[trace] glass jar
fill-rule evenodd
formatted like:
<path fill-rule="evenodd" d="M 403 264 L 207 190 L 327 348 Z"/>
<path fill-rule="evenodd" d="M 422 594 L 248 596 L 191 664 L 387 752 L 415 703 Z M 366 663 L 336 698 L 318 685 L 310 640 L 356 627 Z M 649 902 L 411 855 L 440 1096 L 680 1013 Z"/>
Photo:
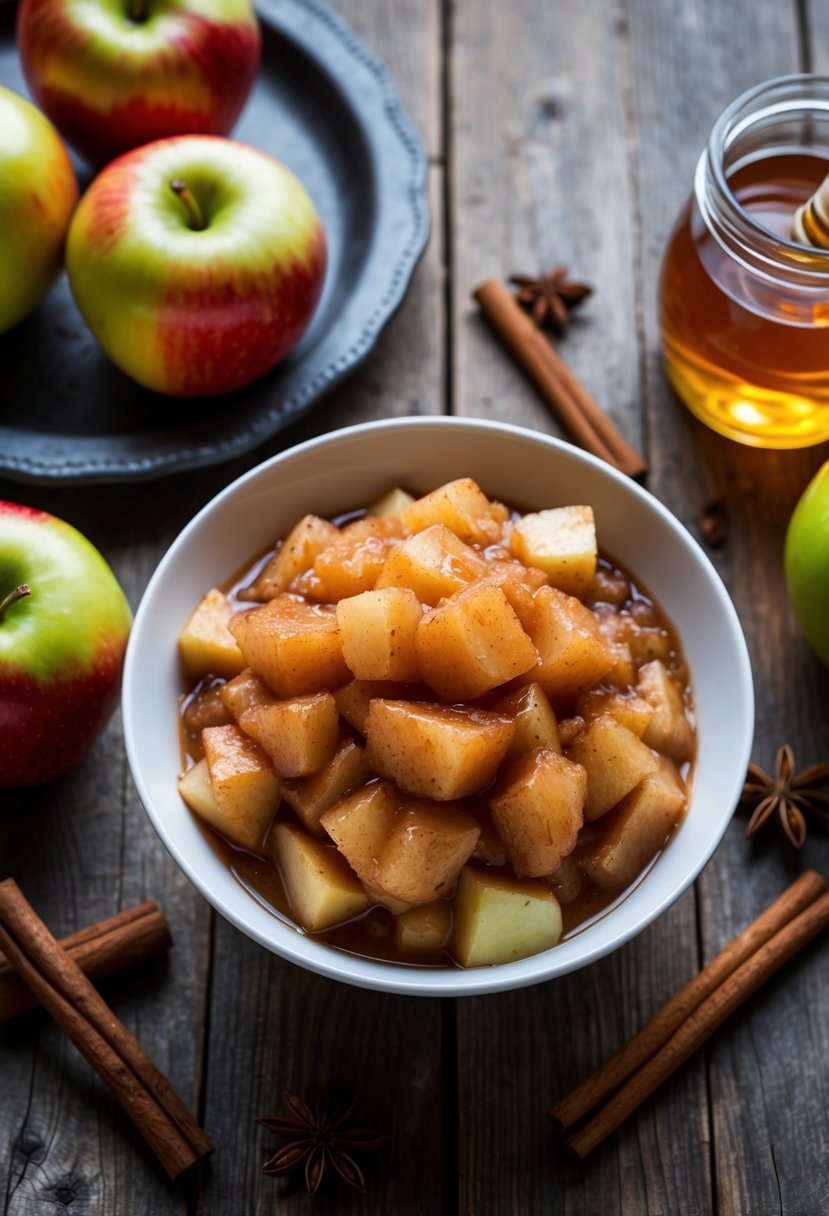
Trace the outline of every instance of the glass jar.
<path fill-rule="evenodd" d="M 685 405 L 706 424 L 730 438 L 762 448 L 800 448 L 829 439 L 829 252 L 800 245 L 790 239 L 790 225 L 797 207 L 806 201 L 829 173 L 829 77 L 794 75 L 768 81 L 742 94 L 720 115 L 697 165 L 692 195 L 676 224 L 664 256 L 659 291 L 663 357 L 669 379 Z"/>

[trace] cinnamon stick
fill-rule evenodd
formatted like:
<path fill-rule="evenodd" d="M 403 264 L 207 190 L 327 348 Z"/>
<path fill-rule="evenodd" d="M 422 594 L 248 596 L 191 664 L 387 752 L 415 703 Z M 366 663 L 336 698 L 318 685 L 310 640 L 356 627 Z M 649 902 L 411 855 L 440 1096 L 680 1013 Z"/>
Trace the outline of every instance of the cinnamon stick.
<path fill-rule="evenodd" d="M 826 891 L 826 883 L 814 870 L 807 870 L 744 931 L 732 941 L 687 984 L 630 1040 L 605 1063 L 552 1108 L 550 1115 L 560 1131 L 567 1130 L 616 1089 L 667 1041 L 696 1008 L 736 969 L 788 923 Z"/>
<path fill-rule="evenodd" d="M 91 978 L 101 978 L 164 953 L 172 944 L 169 928 L 163 913 L 154 900 L 145 902 L 96 923 L 60 940 L 60 945 L 75 961 L 84 973 Z M 0 1024 L 37 1006 L 37 999 L 6 959 L 0 953 Z"/>
<path fill-rule="evenodd" d="M 739 966 L 692 1012 L 660 1050 L 647 1061 L 586 1124 L 572 1134 L 565 1142 L 568 1149 L 579 1158 L 584 1158 L 616 1129 L 661 1085 L 769 978 L 829 924 L 829 893 L 825 893 L 802 911 Z"/>
<path fill-rule="evenodd" d="M 624 438 L 585 387 L 560 357 L 503 284 L 492 278 L 479 285 L 472 294 L 489 323 L 538 389 L 544 399 L 574 439 L 587 450 L 615 468 L 635 479 L 644 477 L 648 469 L 644 460 Z"/>
<path fill-rule="evenodd" d="M 171 1178 L 178 1178 L 200 1164 L 214 1147 L 164 1075 L 160 1072 L 125 1026 L 118 1020 L 68 953 L 63 950 L 25 899 L 16 883 L 10 879 L 0 882 L 0 947 L 13 967 L 112 1090 Z"/>

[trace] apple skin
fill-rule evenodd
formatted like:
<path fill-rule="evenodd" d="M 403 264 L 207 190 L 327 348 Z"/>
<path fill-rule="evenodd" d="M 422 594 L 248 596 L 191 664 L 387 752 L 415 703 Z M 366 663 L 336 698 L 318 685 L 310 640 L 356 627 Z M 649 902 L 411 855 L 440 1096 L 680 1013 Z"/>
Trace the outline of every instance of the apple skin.
<path fill-rule="evenodd" d="M 37 784 L 62 776 L 78 764 L 106 724 L 116 704 L 125 649 L 132 618 L 126 599 L 106 562 L 88 540 L 67 523 L 47 513 L 0 500 L 0 600 L 22 583 L 28 584 L 31 594 L 12 603 L 0 617 L 0 788 Z"/>
<path fill-rule="evenodd" d="M 62 269 L 65 236 L 78 198 L 77 180 L 66 150 L 57 133 L 43 114 L 18 94 L 0 86 L 0 334 L 34 310 Z"/>
<path fill-rule="evenodd" d="M 233 391 L 264 375 L 294 347 L 307 327 L 321 294 L 326 268 L 326 244 L 321 221 L 304 187 L 288 169 L 262 151 L 221 137 L 185 136 L 157 142 L 124 154 L 100 173 L 79 203 L 69 231 L 66 260 L 70 284 L 79 309 L 102 348 L 127 375 L 153 391 L 179 396 L 214 395 Z M 202 209 L 205 228 L 197 231 L 186 206 L 170 185 L 183 181 Z"/>
<path fill-rule="evenodd" d="M 36 100 L 74 148 L 93 165 L 102 165 L 120 153 L 156 139 L 190 132 L 226 134 L 231 130 L 249 94 L 260 59 L 261 34 L 250 0 L 22 0 L 17 13 L 17 42 L 26 79 Z M 143 20 L 131 20 L 130 11 L 144 10 Z"/>
<path fill-rule="evenodd" d="M 829 666 L 829 461 L 827 461 L 812 479 L 798 502 L 788 527 L 784 553 L 784 567 L 789 594 L 805 636 L 825 665 Z"/>

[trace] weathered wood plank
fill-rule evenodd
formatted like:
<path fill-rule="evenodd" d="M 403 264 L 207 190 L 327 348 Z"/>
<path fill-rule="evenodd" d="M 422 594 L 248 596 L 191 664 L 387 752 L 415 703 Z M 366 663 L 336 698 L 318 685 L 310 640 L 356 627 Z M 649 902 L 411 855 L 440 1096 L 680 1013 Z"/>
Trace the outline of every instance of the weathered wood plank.
<path fill-rule="evenodd" d="M 105 991 L 115 1008 L 191 1106 L 198 1102 L 203 1013 L 202 993 L 207 969 L 207 913 L 203 904 L 163 850 L 140 807 L 127 772 L 118 715 L 82 766 L 66 779 L 36 790 L 4 792 L 0 831 L 0 871 L 12 874 L 58 936 L 147 897 L 157 897 L 171 923 L 175 944 L 171 957 L 107 982 Z M 42 1015 L 32 1015 L 0 1030 L 0 1073 L 4 1100 L 0 1104 L 0 1173 L 5 1212 L 12 1216 L 40 1212 L 47 1201 L 71 1212 L 118 1216 L 138 1212 L 185 1211 L 183 1192 L 167 1183 L 158 1165 L 112 1097 L 60 1032 Z M 1 484 L 0 496 L 51 509 L 79 526 L 112 562 L 133 605 L 172 532 L 193 512 L 193 492 L 171 491 L 162 504 L 156 491 L 49 492 Z"/>
<path fill-rule="evenodd" d="M 451 29 L 452 73 L 452 271 L 454 282 L 454 408 L 460 413 L 499 418 L 550 431 L 557 427 L 469 307 L 469 290 L 482 277 L 562 262 L 598 288 L 560 343 L 561 352 L 635 444 L 643 440 L 639 403 L 640 349 L 637 341 L 636 210 L 628 152 L 636 137 L 626 118 L 630 88 L 624 22 L 612 6 L 528 3 L 508 15 L 500 4 L 459 4 Z M 554 983 L 494 999 L 465 1002 L 459 1007 L 461 1210 L 465 1212 L 706 1212 L 710 1204 L 705 1083 L 701 1062 L 688 1069 L 650 1111 L 580 1168 L 555 1155 L 547 1121 L 548 1106 L 607 1055 L 698 968 L 694 897 L 691 893 L 647 933 L 595 967 Z"/>
<path fill-rule="evenodd" d="M 330 1092 L 356 1098 L 360 1119 L 388 1135 L 388 1143 L 375 1159 L 365 1159 L 368 1197 L 349 1194 L 342 1185 L 327 1186 L 314 1200 L 315 1211 L 335 1213 L 387 1211 L 402 1215 L 439 1210 L 441 1190 L 440 1104 L 441 1082 L 441 1011 L 439 1001 L 419 1001 L 361 991 L 309 974 L 255 947 L 219 918 L 216 925 L 205 1124 L 221 1147 L 212 1164 L 199 1209 L 202 1216 L 225 1216 L 231 1210 L 255 1213 L 308 1211 L 301 1185 L 264 1177 L 259 1168 L 279 1143 L 256 1126 L 254 1117 L 280 1109 L 283 1087 L 311 1099 Z M 280 438 L 280 445 L 312 437 L 334 427 L 399 414 L 440 412 L 444 407 L 444 378 L 441 223 L 442 173 L 437 123 L 439 74 L 438 4 L 408 3 L 391 10 L 373 0 L 350 0 L 339 7 L 361 34 L 396 71 L 404 99 L 410 106 L 435 162 L 429 175 L 433 234 L 406 301 L 364 368 L 344 387 Z"/>
<path fill-rule="evenodd" d="M 668 390 L 659 360 L 655 286 L 660 258 L 675 216 L 689 189 L 696 158 L 720 109 L 743 89 L 762 79 L 798 68 L 796 6 L 723 5 L 700 1 L 629 4 L 630 67 L 638 207 L 642 219 L 637 253 L 645 347 L 644 396 L 652 459 L 651 488 L 693 529 L 698 508 L 711 496 L 723 495 L 732 514 L 728 542 L 714 557 L 734 599 L 750 644 L 757 696 L 756 758 L 770 765 L 776 745 L 790 738 L 804 763 L 826 755 L 825 710 L 829 681 L 800 638 L 785 596 L 780 564 L 785 525 L 797 495 L 822 455 L 816 451 L 784 455 L 751 451 L 713 436 L 689 419 Z M 827 978 L 825 945 L 782 976 L 716 1039 L 708 1051 L 717 1211 L 723 1214 L 821 1211 L 828 1205 L 825 1136 L 814 1127 L 815 1112 L 825 1109 L 827 1078 Z M 807 861 L 827 871 L 826 839 L 813 842 L 798 860 L 770 839 L 752 847 L 744 838 L 744 820 L 735 823 L 699 884 L 701 939 L 706 960 L 761 911 Z"/>

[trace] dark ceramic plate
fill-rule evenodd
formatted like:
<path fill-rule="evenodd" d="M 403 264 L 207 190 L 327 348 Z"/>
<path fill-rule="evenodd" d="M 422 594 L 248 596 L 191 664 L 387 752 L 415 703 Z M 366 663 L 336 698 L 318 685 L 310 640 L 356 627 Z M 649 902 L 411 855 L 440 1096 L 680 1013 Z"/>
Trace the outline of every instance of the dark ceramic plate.
<path fill-rule="evenodd" d="M 233 396 L 183 401 L 160 397 L 136 386 L 109 363 L 85 328 L 63 277 L 32 317 L 0 338 L 0 473 L 21 481 L 56 483 L 152 479 L 175 471 L 218 463 L 254 447 L 292 421 L 361 362 L 400 303 L 428 235 L 429 219 L 425 192 L 426 156 L 387 70 L 322 0 L 260 0 L 256 5 L 263 28 L 263 57 L 257 83 L 233 136 L 276 155 L 301 177 L 320 211 L 328 238 L 329 264 L 325 292 L 311 327 L 296 351 L 269 376 Z M 0 83 L 26 93 L 14 45 L 14 3 L 0 2 Z M 83 185 L 90 173 L 78 166 Z"/>

